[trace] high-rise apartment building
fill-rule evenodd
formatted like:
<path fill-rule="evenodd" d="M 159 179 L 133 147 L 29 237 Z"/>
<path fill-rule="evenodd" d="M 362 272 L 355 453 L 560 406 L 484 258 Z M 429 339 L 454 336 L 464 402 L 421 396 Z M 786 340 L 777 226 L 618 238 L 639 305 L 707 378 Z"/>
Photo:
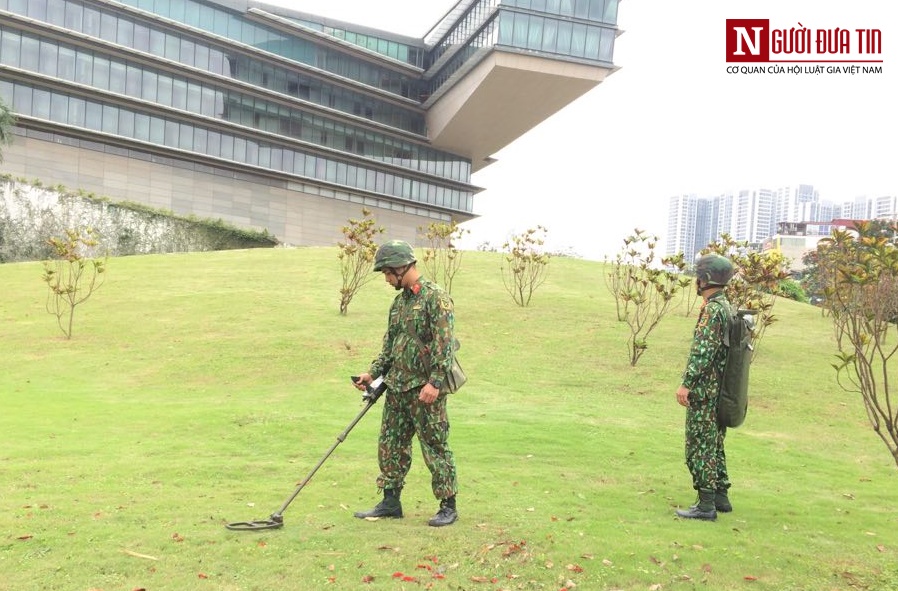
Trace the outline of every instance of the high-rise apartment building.
<path fill-rule="evenodd" d="M 828 201 L 820 201 L 818 191 L 811 185 L 800 184 L 772 189 L 744 189 L 709 197 L 698 197 L 694 194 L 671 197 L 669 203 L 668 233 L 665 237 L 666 254 L 671 255 L 683 251 L 688 261 L 710 242 L 725 234 L 740 242 L 744 241 L 759 247 L 765 243 L 782 251 L 792 258 L 796 268 L 800 268 L 800 255 L 819 239 L 819 233 L 828 234 L 833 220 L 898 219 L 898 196 L 860 197 L 837 205 Z"/>
<path fill-rule="evenodd" d="M 16 141 L 5 150 L 4 172 L 189 215 L 218 218 L 244 227 L 267 230 L 288 244 L 334 244 L 344 223 L 367 207 L 392 236 L 415 241 L 420 227 L 432 221 L 466 221 L 474 216 L 472 174 L 490 163 L 493 154 L 601 82 L 613 69 L 618 0 L 459 0 L 423 38 L 413 38 L 248 0 L 0 0 L 0 96 L 17 115 Z"/>

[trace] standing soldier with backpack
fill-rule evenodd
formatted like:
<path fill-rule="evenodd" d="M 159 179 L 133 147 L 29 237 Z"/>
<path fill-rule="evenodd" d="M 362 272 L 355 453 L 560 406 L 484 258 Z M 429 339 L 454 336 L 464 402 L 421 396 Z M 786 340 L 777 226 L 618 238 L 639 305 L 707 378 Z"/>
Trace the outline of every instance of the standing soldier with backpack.
<path fill-rule="evenodd" d="M 708 254 L 699 258 L 695 265 L 697 293 L 704 299 L 695 328 L 690 353 L 681 384 L 676 392 L 677 402 L 686 408 L 685 443 L 686 464 L 692 476 L 693 486 L 698 492 L 698 502 L 687 510 L 676 510 L 678 517 L 716 521 L 717 512 L 733 511 L 727 495 L 730 484 L 727 472 L 724 445 L 726 427 L 720 426 L 718 420 L 718 405 L 721 380 L 727 358 L 727 336 L 732 308 L 725 295 L 724 288 L 734 274 L 734 267 L 727 258 L 716 254 Z"/>

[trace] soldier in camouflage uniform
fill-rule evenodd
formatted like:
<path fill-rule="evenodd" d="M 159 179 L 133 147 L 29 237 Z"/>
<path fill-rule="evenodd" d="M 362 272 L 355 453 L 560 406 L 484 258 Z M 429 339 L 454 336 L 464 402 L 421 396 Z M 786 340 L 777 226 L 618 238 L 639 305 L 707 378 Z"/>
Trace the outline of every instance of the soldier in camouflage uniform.
<path fill-rule="evenodd" d="M 438 285 L 422 277 L 417 269 L 412 247 L 404 241 L 390 241 L 376 251 L 374 269 L 383 273 L 386 281 L 400 292 L 395 298 L 390 309 L 388 327 L 380 354 L 356 383 L 361 390 L 375 378 L 385 373 L 386 392 L 379 441 L 378 456 L 380 475 L 377 480 L 378 488 L 383 490 L 384 498 L 372 510 L 354 513 L 356 517 L 403 517 L 400 494 L 412 462 L 412 437 L 417 434 L 425 463 L 432 474 L 432 492 L 440 502 L 440 509 L 428 523 L 435 527 L 450 525 L 458 519 L 455 499 L 458 487 L 454 457 L 448 442 L 449 426 L 446 405 L 446 393 L 441 393 L 444 378 L 452 363 L 454 352 L 454 326 L 453 303 L 449 295 Z"/>
<path fill-rule="evenodd" d="M 727 472 L 724 445 L 726 428 L 718 425 L 717 409 L 721 377 L 723 373 L 727 352 L 724 342 L 725 331 L 728 330 L 727 311 L 730 305 L 725 296 L 724 287 L 734 274 L 733 265 L 727 258 L 716 254 L 701 256 L 696 263 L 696 288 L 703 301 L 695 329 L 688 362 L 676 395 L 679 404 L 686 407 L 685 449 L 686 463 L 691 474 L 694 488 L 698 491 L 698 502 L 687 510 L 677 510 L 678 517 L 716 521 L 717 511 L 726 512 L 732 511 L 727 492 L 730 484 Z"/>

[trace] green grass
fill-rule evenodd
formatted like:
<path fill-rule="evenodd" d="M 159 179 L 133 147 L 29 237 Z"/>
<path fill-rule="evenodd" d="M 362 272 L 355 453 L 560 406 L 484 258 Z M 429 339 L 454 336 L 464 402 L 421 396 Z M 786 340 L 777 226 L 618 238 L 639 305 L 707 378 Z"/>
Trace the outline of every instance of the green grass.
<path fill-rule="evenodd" d="M 460 470 L 459 522 L 450 528 L 430 529 L 425 522 L 437 508 L 418 450 L 403 499 L 406 519 L 369 522 L 353 519 L 352 512 L 375 504 L 376 448 L 380 403 L 360 422 L 287 509 L 284 529 L 260 533 L 230 532 L 225 523 L 267 517 L 281 505 L 363 407 L 348 377 L 364 370 L 379 348 L 393 291 L 378 278 L 355 298 L 346 317 L 338 315 L 339 271 L 335 248 L 256 250 L 111 259 L 107 284 L 77 311 L 73 340 L 67 342 L 44 309 L 44 287 L 37 262 L 0 267 L 0 591 L 134 591 L 318 589 L 557 590 L 570 582 L 579 589 L 838 590 L 898 588 L 898 469 L 868 424 L 860 400 L 838 389 L 830 364 L 835 348 L 830 325 L 816 308 L 781 299 L 752 368 L 752 397 L 747 423 L 727 435 L 734 511 L 710 523 L 677 520 L 672 511 L 695 500 L 683 458 L 683 411 L 674 396 L 695 319 L 671 314 L 649 338 L 649 349 L 635 368 L 628 366 L 625 325 L 617 322 L 600 263 L 554 258 L 548 280 L 527 309 L 516 307 L 502 286 L 495 253 L 466 253 L 454 286 L 458 330 L 469 383 L 450 402 L 452 442 Z"/>

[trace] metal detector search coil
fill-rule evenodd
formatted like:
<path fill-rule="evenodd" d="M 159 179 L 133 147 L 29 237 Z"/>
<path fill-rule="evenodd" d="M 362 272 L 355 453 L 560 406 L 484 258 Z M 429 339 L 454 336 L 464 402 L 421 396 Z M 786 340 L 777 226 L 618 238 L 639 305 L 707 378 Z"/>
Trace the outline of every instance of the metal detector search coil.
<path fill-rule="evenodd" d="M 331 446 L 311 471 L 298 485 L 291 495 L 276 512 L 270 515 L 267 519 L 227 523 L 226 528 L 233 531 L 257 531 L 278 529 L 284 526 L 283 513 L 313 476 L 329 457 L 339 444 L 345 440 L 349 433 L 386 390 L 385 384 L 382 375 L 368 385 L 362 396 L 365 406 L 355 418 L 337 438 L 336 442 Z M 353 375 L 352 381 L 357 384 L 357 378 Z"/>

